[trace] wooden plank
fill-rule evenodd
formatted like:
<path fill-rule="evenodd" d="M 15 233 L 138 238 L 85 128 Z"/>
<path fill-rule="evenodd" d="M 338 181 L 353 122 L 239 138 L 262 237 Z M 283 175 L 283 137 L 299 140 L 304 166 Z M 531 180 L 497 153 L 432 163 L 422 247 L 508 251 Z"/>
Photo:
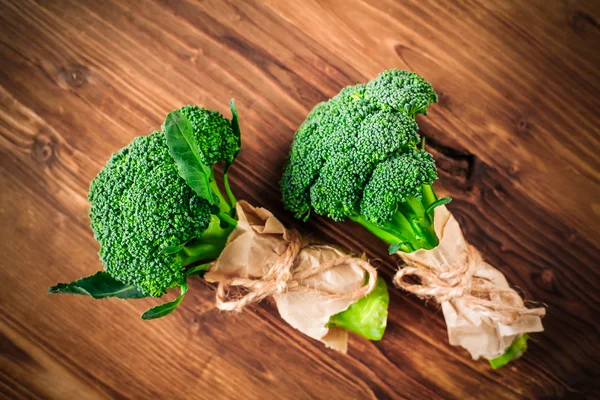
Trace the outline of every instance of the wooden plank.
<path fill-rule="evenodd" d="M 65 0 L 43 3 L 28 1 L 2 1 L 0 16 L 0 144 L 0 235 L 1 249 L 0 314 L 2 341 L 0 391 L 13 398 L 188 398 L 256 397 L 273 398 L 508 398 L 600 395 L 595 379 L 600 366 L 598 267 L 600 260 L 598 131 L 600 96 L 597 3 L 532 1 L 524 3 L 349 1 L 198 2 L 77 2 Z M 471 240 L 527 297 L 547 303 L 546 332 L 535 336 L 525 359 L 497 372 L 448 344 L 443 320 L 437 308 L 392 289 L 389 327 L 384 341 L 376 343 L 353 337 L 347 357 L 328 351 L 281 322 L 272 303 L 257 306 L 235 317 L 215 310 L 211 288 L 197 279 L 179 312 L 160 321 L 143 322 L 136 316 L 154 302 L 93 301 L 75 296 L 43 296 L 50 284 L 89 274 L 100 267 L 96 244 L 88 227 L 87 185 L 111 154 L 137 136 L 158 128 L 167 110 L 193 102 L 228 113 L 227 100 L 235 96 L 242 119 L 244 148 L 230 176 L 237 196 L 267 207 L 288 224 L 299 224 L 281 208 L 277 184 L 292 134 L 314 104 L 335 94 L 342 86 L 365 81 L 387 67 L 412 68 L 426 77 L 441 94 L 441 101 L 419 122 L 440 168 L 439 191 L 456 199 L 450 206 Z M 398 262 L 386 254 L 386 247 L 356 226 L 315 218 L 299 227 L 305 232 L 381 259 L 381 274 L 390 279 Z"/>

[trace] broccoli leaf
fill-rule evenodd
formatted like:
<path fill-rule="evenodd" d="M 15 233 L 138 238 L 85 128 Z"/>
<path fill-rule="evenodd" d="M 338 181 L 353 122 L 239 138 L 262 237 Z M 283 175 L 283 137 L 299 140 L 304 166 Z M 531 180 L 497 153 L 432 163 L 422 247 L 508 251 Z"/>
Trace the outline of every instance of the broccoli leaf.
<path fill-rule="evenodd" d="M 188 289 L 188 284 L 184 281 L 180 287 L 180 296 L 174 300 L 154 307 L 149 309 L 141 315 L 141 319 L 148 320 L 163 317 L 171 313 L 176 309 L 183 299 L 185 294 Z"/>
<path fill-rule="evenodd" d="M 452 200 L 452 198 L 448 197 L 444 197 L 436 200 L 436 201 L 429 205 L 429 206 L 426 211 L 426 214 L 431 214 L 436 207 L 450 203 Z"/>
<path fill-rule="evenodd" d="M 111 277 L 107 272 L 100 271 L 91 276 L 82 278 L 76 281 L 69 283 L 60 283 L 48 289 L 48 294 L 73 294 L 88 295 L 95 299 L 102 299 L 112 297 L 123 299 L 136 299 L 149 297 L 133 286 L 124 284 Z"/>
<path fill-rule="evenodd" d="M 396 253 L 401 250 L 402 246 L 409 244 L 407 245 L 411 244 L 407 242 L 398 242 L 391 245 L 390 246 L 388 250 L 389 254 L 391 255 Z"/>
<path fill-rule="evenodd" d="M 230 101 L 230 108 L 232 115 L 232 119 L 231 123 L 232 125 L 232 129 L 238 140 L 238 146 L 241 150 L 241 134 L 239 122 L 239 116 L 233 97 Z M 239 153 L 239 149 L 238 152 L 235 154 L 234 159 L 236 158 Z M 229 165 L 227 165 L 226 168 L 225 172 L 226 172 Z"/>
<path fill-rule="evenodd" d="M 208 270 L 212 263 L 213 262 L 208 262 L 210 263 L 201 264 L 191 268 L 186 271 L 186 276 L 200 275 L 204 273 L 207 269 Z"/>
<path fill-rule="evenodd" d="M 170 154 L 177 163 L 179 174 L 191 188 L 195 191 L 197 195 L 205 199 L 212 205 L 218 205 L 219 201 L 214 194 L 210 186 L 210 181 L 212 174 L 212 168 L 208 164 L 207 166 L 198 146 L 193 134 L 193 128 L 188 119 L 183 116 L 179 111 L 173 111 L 167 115 L 163 128 Z"/>

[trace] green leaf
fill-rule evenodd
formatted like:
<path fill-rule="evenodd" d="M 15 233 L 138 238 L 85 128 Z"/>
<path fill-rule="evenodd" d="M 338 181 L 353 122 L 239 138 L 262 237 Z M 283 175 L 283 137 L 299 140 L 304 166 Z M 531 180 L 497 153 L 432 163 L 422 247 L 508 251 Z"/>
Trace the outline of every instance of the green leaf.
<path fill-rule="evenodd" d="M 239 121 L 239 116 L 233 97 L 230 101 L 230 108 L 232 115 L 232 129 L 238 140 L 238 148 L 241 149 L 241 133 Z M 240 149 L 235 155 L 234 158 L 235 159 L 239 153 Z M 225 174 L 227 171 L 227 167 L 228 169 L 229 165 L 227 165 L 225 170 Z"/>
<path fill-rule="evenodd" d="M 186 276 L 198 275 L 204 272 L 209 268 L 212 263 L 213 262 L 209 262 L 209 263 L 202 264 L 191 268 L 186 271 Z"/>
<path fill-rule="evenodd" d="M 389 295 L 386 284 L 383 278 L 379 277 L 375 289 L 368 295 L 354 303 L 346 310 L 331 317 L 328 326 L 340 327 L 364 337 L 370 340 L 381 340 L 387 325 L 387 320 L 389 300 Z"/>
<path fill-rule="evenodd" d="M 48 294 L 72 294 L 87 295 L 97 299 L 101 299 L 113 297 L 124 299 L 136 299 L 149 297 L 133 286 L 124 284 L 111 277 L 107 272 L 100 271 L 91 276 L 82 278 L 76 281 L 69 283 L 60 283 L 48 289 Z"/>
<path fill-rule="evenodd" d="M 431 214 L 436 207 L 450 203 L 452 200 L 452 198 L 448 197 L 444 197 L 438 199 L 431 204 L 429 206 L 426 211 L 426 214 Z"/>
<path fill-rule="evenodd" d="M 178 111 L 174 111 L 168 114 L 162 128 L 165 135 L 167 144 L 171 155 L 178 165 L 179 174 L 191 188 L 195 191 L 198 196 L 207 200 L 210 204 L 214 205 L 218 204 L 218 199 L 214 196 L 210 185 L 210 181 L 212 174 L 212 170 L 211 166 L 205 164 L 204 159 L 195 139 L 193 133 L 193 128 L 191 124 L 184 115 Z"/>
<path fill-rule="evenodd" d="M 497 369 L 504 366 L 510 362 L 515 360 L 519 358 L 524 354 L 527 349 L 527 341 L 529 337 L 527 334 L 523 334 L 515 339 L 511 345 L 506 351 L 503 355 L 490 360 L 488 360 L 490 365 L 493 369 Z"/>
<path fill-rule="evenodd" d="M 180 287 L 180 296 L 174 300 L 170 302 L 164 303 L 149 309 L 141 315 L 141 318 L 145 320 L 149 320 L 163 317 L 171 313 L 176 309 L 183 299 L 185 294 L 188 289 L 188 284 L 184 281 Z"/>
<path fill-rule="evenodd" d="M 388 250 L 389 254 L 391 255 L 396 253 L 401 250 L 401 247 L 405 245 L 410 245 L 410 243 L 406 242 L 398 242 L 391 245 L 390 246 Z"/>

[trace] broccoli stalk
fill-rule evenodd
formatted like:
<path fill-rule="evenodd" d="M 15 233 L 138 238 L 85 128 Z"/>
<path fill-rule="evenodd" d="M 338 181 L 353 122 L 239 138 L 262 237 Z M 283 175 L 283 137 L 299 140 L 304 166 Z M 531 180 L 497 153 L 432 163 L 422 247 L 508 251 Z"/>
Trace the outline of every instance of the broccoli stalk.
<path fill-rule="evenodd" d="M 204 261 L 205 262 L 212 261 L 219 257 L 226 244 L 227 240 L 235 225 L 228 223 L 224 229 L 222 226 L 222 220 L 217 216 L 213 215 L 207 229 L 206 229 L 200 239 L 193 240 L 176 253 L 175 260 L 180 263 L 183 267 L 187 267 L 195 263 Z M 234 218 L 228 217 L 228 220 L 235 222 Z"/>
<path fill-rule="evenodd" d="M 360 224 L 372 233 L 390 245 L 390 255 L 398 251 L 411 252 L 420 249 L 433 249 L 440 243 L 434 228 L 432 213 L 427 211 L 430 204 L 424 196 L 421 200 L 415 198 L 411 198 L 402 203 L 399 203 L 397 211 L 390 217 L 390 220 L 378 225 L 370 221 L 360 214 L 353 214 L 349 215 L 349 219 Z"/>

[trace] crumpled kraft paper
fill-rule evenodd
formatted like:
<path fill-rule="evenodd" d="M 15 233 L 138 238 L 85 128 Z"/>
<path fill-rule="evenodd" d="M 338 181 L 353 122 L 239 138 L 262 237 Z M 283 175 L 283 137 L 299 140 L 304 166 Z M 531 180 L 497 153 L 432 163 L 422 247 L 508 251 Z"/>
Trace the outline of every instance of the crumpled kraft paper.
<path fill-rule="evenodd" d="M 485 313 L 470 306 L 463 298 L 459 297 L 451 300 L 442 302 L 442 308 L 448 330 L 450 344 L 461 346 L 469 351 L 474 360 L 480 357 L 491 359 L 502 355 L 512 343 L 516 337 L 525 333 L 544 331 L 540 316 L 528 315 L 522 315 L 512 325 L 505 325 L 491 320 Z M 410 253 L 399 252 L 398 255 L 409 265 L 417 262 L 439 271 L 447 271 L 458 265 L 465 263 L 468 245 L 456 220 L 445 206 L 441 206 L 435 209 L 434 225 L 441 243 L 433 250 L 420 250 Z M 476 270 L 474 276 L 484 278 L 501 288 L 510 288 L 503 274 L 485 261 L 481 261 Z M 491 299 L 495 302 L 507 304 L 505 297 L 496 296 Z M 518 304 L 509 304 L 514 306 Z"/>
<path fill-rule="evenodd" d="M 264 208 L 255 207 L 244 201 L 239 201 L 236 206 L 239 222 L 230 236 L 226 247 L 219 258 L 205 275 L 205 279 L 210 282 L 218 282 L 223 276 L 245 278 L 261 278 L 288 247 L 290 239 L 289 232 L 273 214 Z M 342 328 L 327 327 L 330 317 L 347 309 L 355 300 L 336 299 L 329 296 L 311 291 L 288 291 L 273 296 L 278 310 L 282 318 L 293 327 L 310 337 L 322 342 L 328 347 L 344 353 L 347 351 L 348 332 Z M 346 294 L 356 291 L 364 285 L 365 272 L 350 259 L 345 263 L 306 279 L 302 282 L 329 294 Z M 323 263 L 347 254 L 334 247 L 326 245 L 308 245 L 301 250 L 296 259 L 294 271 L 301 271 L 318 266 Z"/>

